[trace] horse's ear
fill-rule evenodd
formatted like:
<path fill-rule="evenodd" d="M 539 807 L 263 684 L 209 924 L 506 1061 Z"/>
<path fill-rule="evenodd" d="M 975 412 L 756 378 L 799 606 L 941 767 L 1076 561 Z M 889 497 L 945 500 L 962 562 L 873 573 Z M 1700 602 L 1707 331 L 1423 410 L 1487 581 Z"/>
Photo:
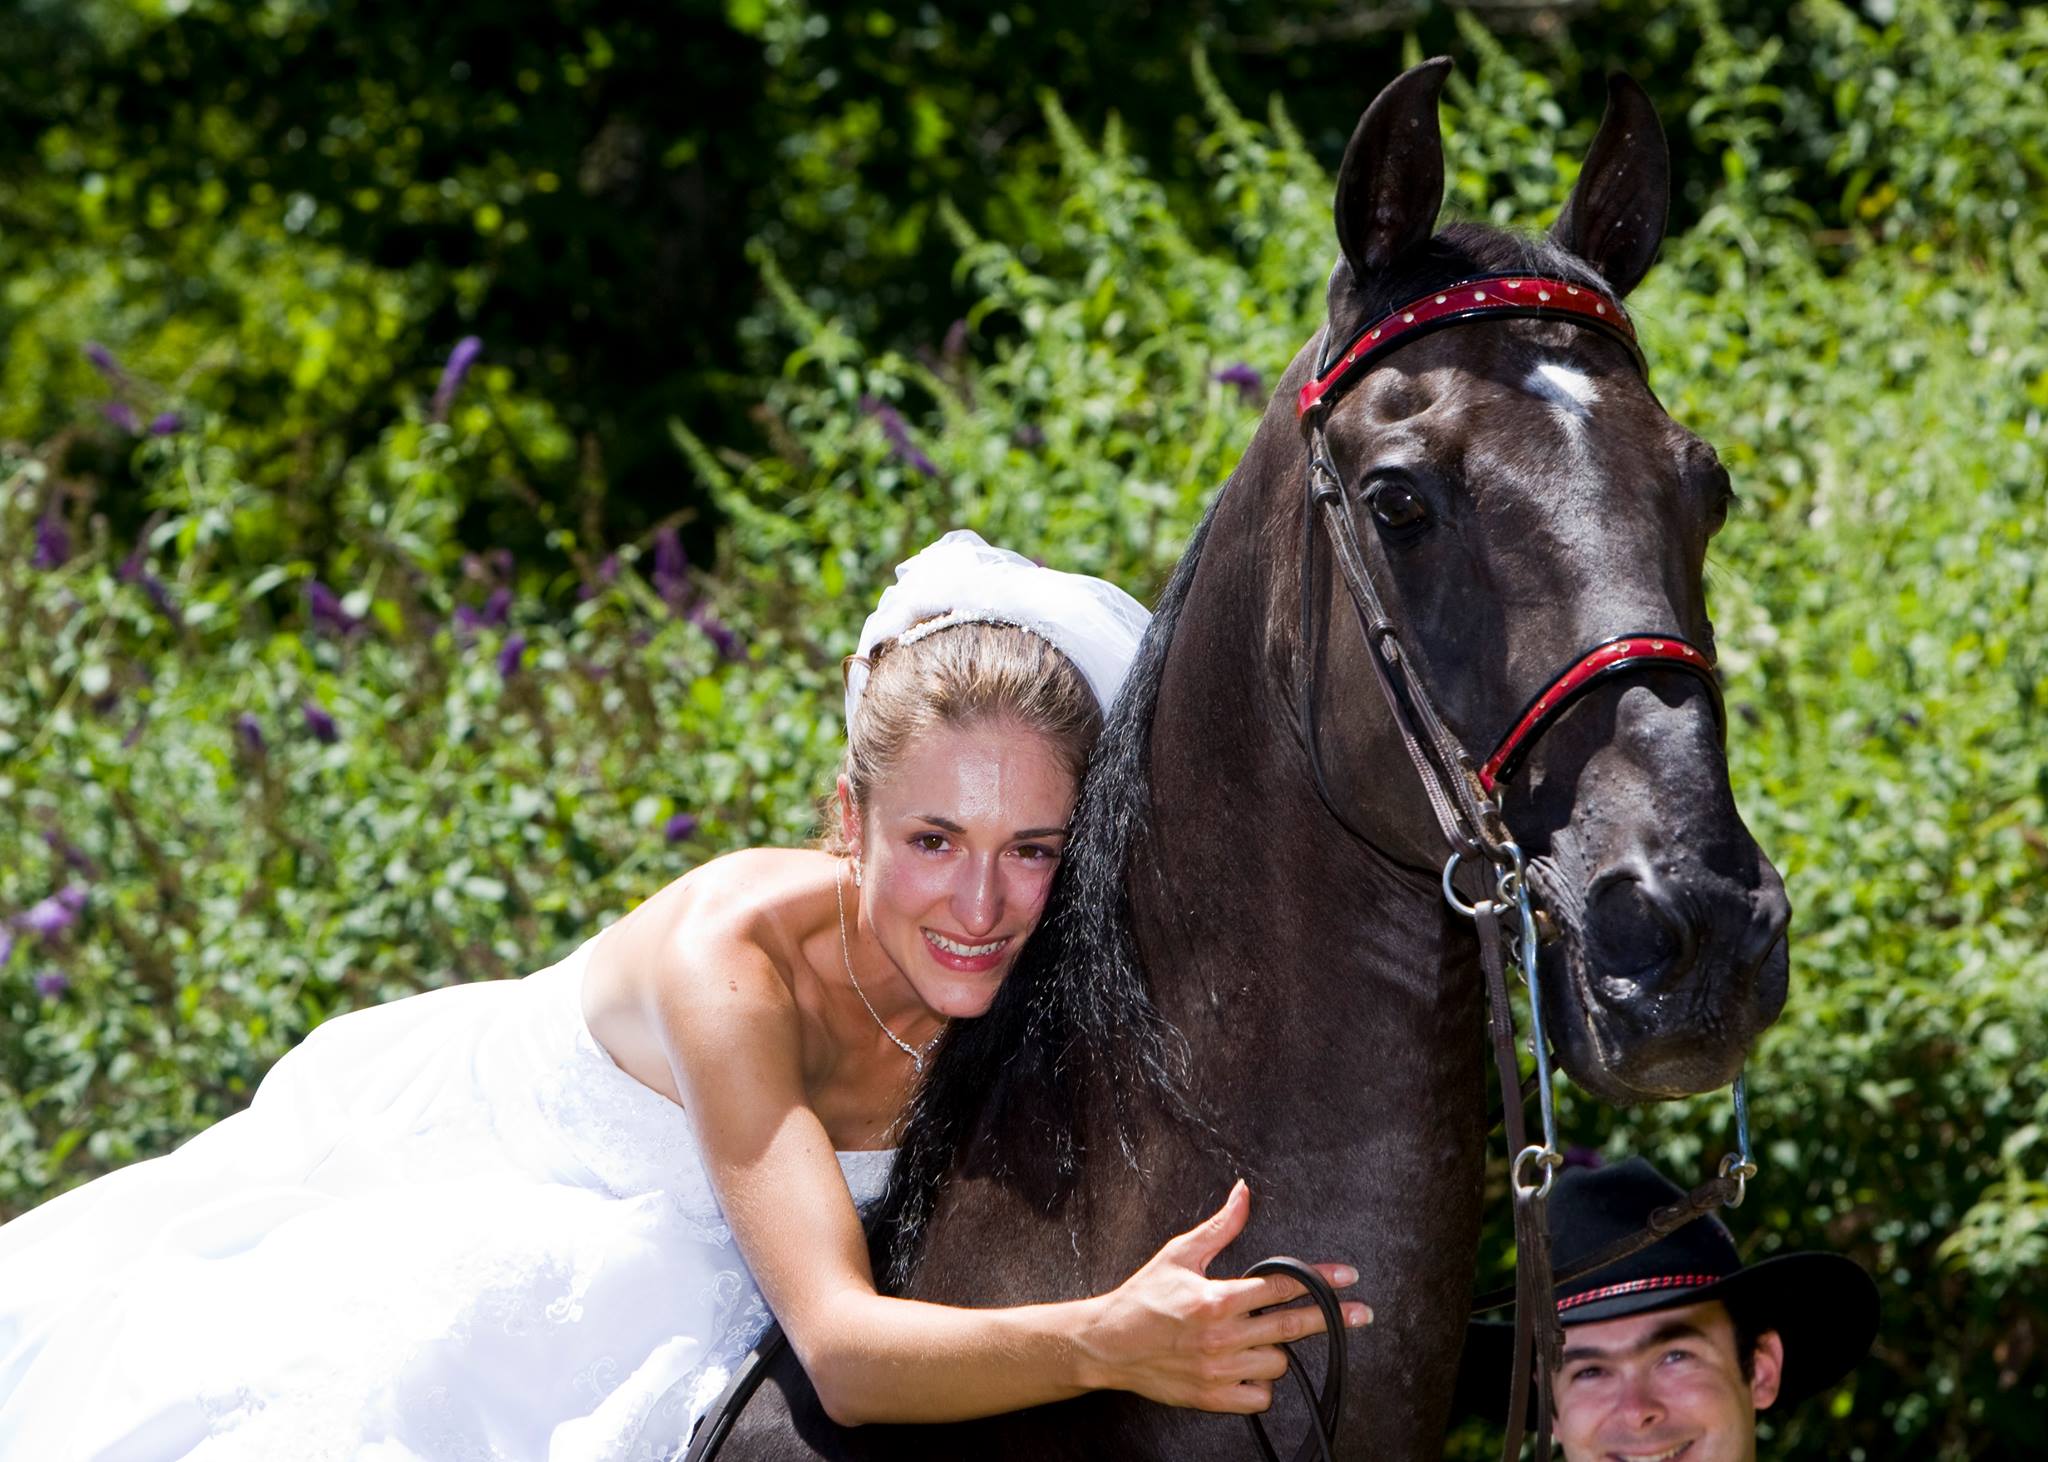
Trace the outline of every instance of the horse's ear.
<path fill-rule="evenodd" d="M 1400 254 L 1432 237 L 1443 194 L 1444 166 L 1437 108 L 1439 95 L 1453 63 L 1440 56 L 1409 69 L 1387 85 L 1366 110 L 1350 140 L 1341 164 L 1335 199 L 1335 220 L 1339 243 L 1355 278 L 1362 280 L 1387 268 Z"/>
<path fill-rule="evenodd" d="M 1607 109 L 1572 193 L 1551 232 L 1553 240 L 1597 269 L 1620 297 L 1628 294 L 1649 270 L 1665 235 L 1670 195 L 1670 159 L 1665 137 L 1650 97 L 1634 79 L 1616 72 L 1610 76 Z"/>

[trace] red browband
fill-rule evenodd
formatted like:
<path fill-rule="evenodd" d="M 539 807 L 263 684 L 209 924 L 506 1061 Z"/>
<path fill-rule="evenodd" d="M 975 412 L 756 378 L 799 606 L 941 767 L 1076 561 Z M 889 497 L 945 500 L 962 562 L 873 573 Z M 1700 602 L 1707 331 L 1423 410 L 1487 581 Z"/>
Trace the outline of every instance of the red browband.
<path fill-rule="evenodd" d="M 1419 298 L 1391 312 L 1357 333 L 1340 356 L 1299 389 L 1298 416 L 1305 416 L 1354 371 L 1396 346 L 1444 324 L 1494 314 L 1575 319 L 1602 328 L 1625 344 L 1642 364 L 1633 326 L 1618 301 L 1587 286 L 1549 277 L 1501 275 L 1469 279 Z"/>
<path fill-rule="evenodd" d="M 1725 711 L 1711 657 L 1680 638 L 1668 634 L 1621 636 L 1594 647 L 1540 692 L 1517 720 L 1479 772 L 1479 781 L 1489 794 L 1511 776 L 1542 726 L 1598 681 L 1614 673 L 1651 662 L 1661 662 L 1692 672 L 1710 688 L 1715 711 L 1725 730 Z"/>

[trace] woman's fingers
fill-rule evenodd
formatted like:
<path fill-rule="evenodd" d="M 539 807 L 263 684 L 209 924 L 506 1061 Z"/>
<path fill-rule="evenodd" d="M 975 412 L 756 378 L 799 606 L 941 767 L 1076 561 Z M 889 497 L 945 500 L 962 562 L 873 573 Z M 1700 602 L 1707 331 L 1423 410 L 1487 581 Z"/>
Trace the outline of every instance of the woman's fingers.
<path fill-rule="evenodd" d="M 1217 1412 L 1235 1414 L 1258 1414 L 1269 1410 L 1272 1400 L 1272 1387 L 1268 1382 L 1247 1381 L 1220 1387 L 1209 1393 L 1202 1404 L 1202 1409 Z"/>
<path fill-rule="evenodd" d="M 1326 1327 L 1320 1308 L 1312 1305 L 1297 1305 L 1247 1316 L 1231 1325 L 1227 1342 L 1233 1349 L 1240 1350 L 1257 1347 L 1270 1347 L 1320 1334 Z M 1341 1309 L 1347 1328 L 1356 1328 L 1370 1323 L 1373 1316 L 1370 1307 L 1356 1300 L 1342 1303 Z"/>
<path fill-rule="evenodd" d="M 1249 1279 L 1221 1280 L 1215 1283 L 1231 1308 L 1239 1313 L 1285 1303 L 1303 1296 L 1308 1292 L 1300 1282 L 1282 1273 Z M 1348 1265 L 1327 1264 L 1314 1266 L 1333 1287 L 1341 1289 L 1357 1282 L 1357 1272 Z"/>
<path fill-rule="evenodd" d="M 1241 1378 L 1248 1382 L 1269 1382 L 1278 1380 L 1286 1374 L 1288 1366 L 1286 1353 L 1273 1345 L 1261 1345 L 1240 1352 L 1238 1359 Z"/>
<path fill-rule="evenodd" d="M 1173 1404 L 1215 1411 L 1257 1413 L 1271 1405 L 1271 1385 L 1288 1370 L 1281 1344 L 1319 1334 L 1326 1326 L 1319 1306 L 1297 1303 L 1308 1293 L 1302 1283 L 1281 1273 L 1250 1279 L 1208 1279 L 1206 1269 L 1243 1233 L 1250 1215 L 1250 1192 L 1242 1179 L 1233 1185 L 1221 1207 L 1201 1223 L 1167 1241 L 1149 1261 L 1111 1295 L 1104 1351 L 1114 1379 L 1109 1384 Z M 1329 1285 L 1342 1289 L 1358 1282 L 1358 1273 L 1349 1265 L 1328 1262 L 1314 1267 Z M 1368 1324 L 1371 1309 L 1355 1300 L 1340 1305 L 1346 1326 Z"/>
<path fill-rule="evenodd" d="M 1251 1211 L 1248 1186 L 1240 1179 L 1233 1186 L 1220 1209 L 1201 1223 L 1172 1239 L 1161 1249 L 1160 1254 L 1201 1273 L 1242 1231 Z"/>

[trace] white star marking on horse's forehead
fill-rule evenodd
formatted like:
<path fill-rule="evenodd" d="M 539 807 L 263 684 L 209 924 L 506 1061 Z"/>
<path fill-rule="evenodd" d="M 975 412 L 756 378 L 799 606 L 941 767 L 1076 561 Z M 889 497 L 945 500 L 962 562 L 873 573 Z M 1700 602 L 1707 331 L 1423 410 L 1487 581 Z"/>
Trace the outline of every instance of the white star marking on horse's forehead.
<path fill-rule="evenodd" d="M 1580 370 L 1553 362 L 1544 362 L 1535 367 L 1524 384 L 1530 393 L 1551 403 L 1573 418 L 1582 419 L 1590 415 L 1589 407 L 1599 398 L 1593 381 Z"/>

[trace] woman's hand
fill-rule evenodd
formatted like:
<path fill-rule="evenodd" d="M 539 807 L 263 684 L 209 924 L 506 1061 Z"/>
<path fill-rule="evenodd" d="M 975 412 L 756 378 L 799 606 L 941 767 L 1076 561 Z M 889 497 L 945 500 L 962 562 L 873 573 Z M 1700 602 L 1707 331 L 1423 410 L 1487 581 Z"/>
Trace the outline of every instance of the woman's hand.
<path fill-rule="evenodd" d="M 1251 1210 L 1248 1188 L 1240 1179 L 1217 1214 L 1170 1240 L 1124 1284 L 1095 1301 L 1094 1319 L 1078 1340 L 1091 1363 L 1090 1386 L 1131 1390 L 1158 1402 L 1219 1412 L 1257 1413 L 1270 1407 L 1272 1383 L 1286 1372 L 1286 1357 L 1278 1344 L 1321 1332 L 1326 1326 L 1317 1306 L 1294 1307 L 1261 1315 L 1251 1313 L 1305 1295 L 1304 1286 L 1283 1276 L 1248 1279 L 1209 1279 L 1206 1267 L 1242 1232 Z M 1315 1266 L 1335 1288 L 1356 1283 L 1357 1272 L 1342 1264 Z M 1369 1324 L 1373 1314 L 1367 1305 L 1353 1300 L 1341 1306 L 1348 1327 Z"/>

